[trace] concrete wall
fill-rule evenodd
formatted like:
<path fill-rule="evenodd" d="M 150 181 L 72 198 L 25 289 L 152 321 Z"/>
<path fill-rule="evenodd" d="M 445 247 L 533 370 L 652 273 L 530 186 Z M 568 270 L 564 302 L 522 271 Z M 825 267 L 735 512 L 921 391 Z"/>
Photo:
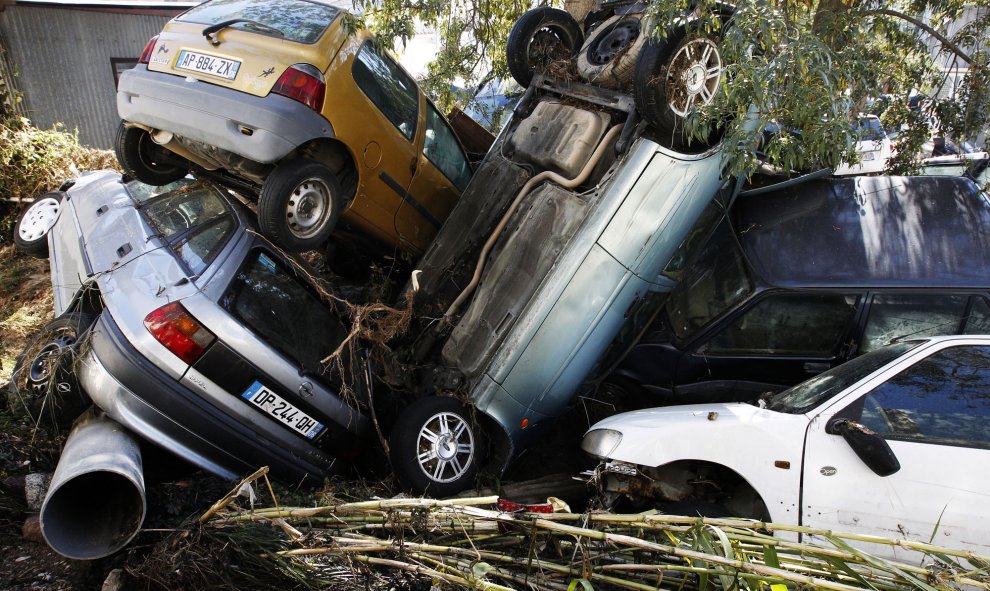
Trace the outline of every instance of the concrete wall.
<path fill-rule="evenodd" d="M 27 3 L 3 6 L 0 15 L 0 31 L 9 59 L 17 73 L 13 85 L 23 93 L 23 108 L 36 126 L 45 129 L 62 122 L 68 130 L 77 129 L 81 143 L 100 148 L 110 148 L 119 119 L 116 111 L 114 70 L 111 60 L 121 58 L 137 59 L 149 39 L 160 32 L 164 24 L 188 5 L 176 3 L 174 8 L 161 9 L 149 8 L 147 4 L 124 8 L 105 6 Z"/>

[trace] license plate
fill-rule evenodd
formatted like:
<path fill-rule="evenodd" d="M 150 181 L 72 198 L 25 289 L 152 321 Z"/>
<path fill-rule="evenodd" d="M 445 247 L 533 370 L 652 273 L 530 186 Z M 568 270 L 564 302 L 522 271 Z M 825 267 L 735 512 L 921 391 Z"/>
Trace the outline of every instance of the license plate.
<path fill-rule="evenodd" d="M 298 433 L 309 439 L 313 439 L 325 429 L 323 425 L 279 396 L 263 385 L 259 381 L 255 381 L 242 395 L 244 399 Z"/>
<path fill-rule="evenodd" d="M 232 60 L 186 50 L 181 50 L 175 67 L 181 69 L 207 74 L 233 80 L 236 76 L 240 66 L 240 61 Z"/>

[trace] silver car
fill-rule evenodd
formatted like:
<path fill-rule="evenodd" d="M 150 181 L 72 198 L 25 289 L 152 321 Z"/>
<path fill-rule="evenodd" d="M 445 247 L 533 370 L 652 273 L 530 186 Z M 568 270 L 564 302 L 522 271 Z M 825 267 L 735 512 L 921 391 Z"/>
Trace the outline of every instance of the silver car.
<path fill-rule="evenodd" d="M 568 410 L 581 386 L 616 337 L 638 317 L 649 314 L 650 304 L 676 284 L 681 255 L 706 236 L 698 218 L 718 220 L 735 186 L 724 174 L 722 152 L 716 148 L 692 155 L 661 147 L 659 139 L 633 133 L 632 101 L 619 93 L 573 83 L 563 85 L 537 77 L 477 172 L 433 244 L 421 260 L 417 299 L 422 317 L 437 319 L 423 326 L 413 359 L 427 368 L 415 385 L 425 395 L 405 409 L 392 429 L 389 449 L 393 468 L 403 483 L 415 491 L 444 496 L 469 487 L 483 465 L 497 474 L 541 433 L 539 429 Z"/>
<path fill-rule="evenodd" d="M 63 348 L 76 350 L 71 373 L 63 370 L 56 389 L 65 392 L 80 388 L 104 414 L 135 434 L 173 452 L 196 465 L 227 478 L 239 477 L 265 464 L 284 480 L 321 479 L 337 458 L 353 453 L 354 444 L 369 433 L 369 421 L 339 396 L 340 376 L 322 371 L 321 358 L 337 348 L 347 333 L 343 320 L 295 262 L 282 256 L 253 230 L 252 215 L 230 193 L 210 183 L 185 178 L 165 187 L 154 187 L 105 171 L 84 175 L 71 186 L 37 200 L 15 227 L 19 248 L 37 256 L 50 252 L 56 318 L 27 351 L 12 383 L 24 399 L 43 398 L 53 371 L 46 359 Z"/>

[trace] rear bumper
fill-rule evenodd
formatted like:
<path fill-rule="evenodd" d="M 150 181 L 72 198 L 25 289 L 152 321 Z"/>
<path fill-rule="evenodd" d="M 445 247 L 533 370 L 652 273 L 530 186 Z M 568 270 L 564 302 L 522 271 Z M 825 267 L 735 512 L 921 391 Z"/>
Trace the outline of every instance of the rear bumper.
<path fill-rule="evenodd" d="M 261 97 L 181 76 L 149 71 L 144 64 L 121 74 L 117 94 L 118 115 L 124 120 L 171 132 L 176 135 L 210 145 L 260 163 L 273 163 L 280 160 L 297 147 L 313 139 L 334 137 L 331 125 L 324 117 L 300 103 L 283 96 L 271 94 Z M 251 135 L 243 133 L 244 128 L 252 130 Z"/>
<path fill-rule="evenodd" d="M 334 463 L 333 458 L 301 439 L 295 446 L 287 446 L 282 440 L 226 414 L 204 397 L 184 386 L 149 363 L 129 344 L 108 314 L 104 312 L 92 330 L 91 344 L 77 372 L 82 387 L 107 415 L 141 437 L 208 471 L 229 479 L 238 478 L 262 466 L 269 466 L 275 476 L 288 482 L 299 482 L 306 477 L 321 479 Z"/>

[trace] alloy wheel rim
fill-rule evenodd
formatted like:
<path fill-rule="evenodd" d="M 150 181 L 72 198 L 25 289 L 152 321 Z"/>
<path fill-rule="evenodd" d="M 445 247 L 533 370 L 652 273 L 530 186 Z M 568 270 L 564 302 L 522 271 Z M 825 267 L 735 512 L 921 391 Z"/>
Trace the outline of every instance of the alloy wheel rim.
<path fill-rule="evenodd" d="M 331 192 L 326 183 L 316 178 L 309 178 L 296 185 L 289 197 L 286 210 L 286 221 L 292 233 L 299 238 L 309 238 L 319 233 L 325 225 L 331 211 L 330 200 Z"/>
<path fill-rule="evenodd" d="M 723 67 L 721 56 L 717 46 L 713 40 L 706 38 L 696 38 L 681 46 L 671 61 L 666 83 L 666 94 L 670 109 L 680 117 L 685 117 L 694 108 L 710 104 L 713 100 L 721 82 Z"/>
<path fill-rule="evenodd" d="M 39 240 L 49 232 L 59 217 L 61 202 L 55 198 L 47 197 L 37 201 L 25 212 L 18 229 L 18 234 L 21 239 L 27 242 Z"/>
<path fill-rule="evenodd" d="M 67 333 L 56 337 L 44 345 L 35 356 L 29 368 L 27 378 L 27 385 L 37 393 L 43 393 L 48 390 L 50 381 L 55 369 L 60 362 L 64 351 L 74 345 L 76 339 Z"/>
<path fill-rule="evenodd" d="M 468 423 L 460 415 L 450 412 L 442 412 L 431 416 L 418 433 L 416 449 L 417 462 L 422 471 L 434 482 L 443 483 L 450 482 L 462 477 L 468 470 L 473 460 L 475 447 L 472 432 Z"/>

